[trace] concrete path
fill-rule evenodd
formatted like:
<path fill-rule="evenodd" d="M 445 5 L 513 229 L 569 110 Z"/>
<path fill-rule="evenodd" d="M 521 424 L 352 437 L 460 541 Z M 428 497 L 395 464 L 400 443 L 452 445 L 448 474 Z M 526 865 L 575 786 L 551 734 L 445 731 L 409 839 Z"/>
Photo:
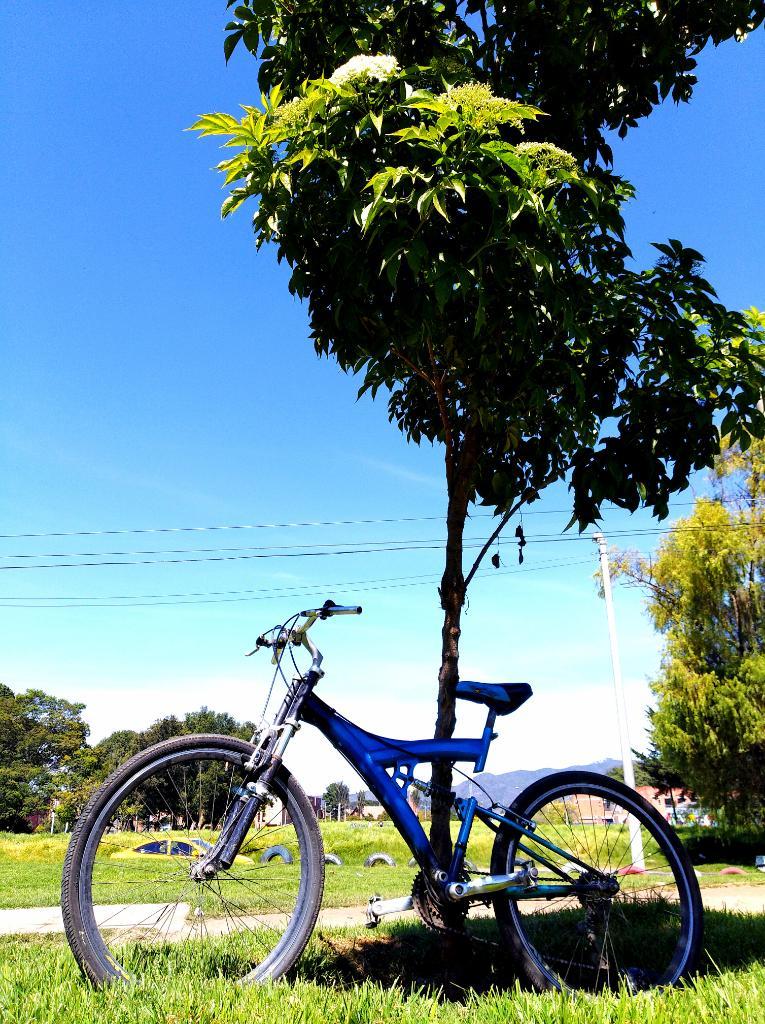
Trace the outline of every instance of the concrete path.
<path fill-rule="evenodd" d="M 715 910 L 724 910 L 756 914 L 765 914 L 765 885 L 741 885 L 737 886 L 705 887 L 701 889 L 703 902 L 706 909 Z"/>
<path fill-rule="evenodd" d="M 138 905 L 112 905 L 95 908 L 98 923 L 125 930 L 150 927 L 160 922 L 164 934 L 179 934 L 184 928 L 188 928 L 187 917 L 191 909 L 188 904 L 180 904 L 174 909 L 172 919 L 167 920 L 167 906 L 163 904 L 142 904 Z M 0 909 L 0 935 L 60 933 L 64 930 L 60 907 L 38 908 Z M 701 889 L 703 901 L 706 909 L 765 914 L 765 886 L 741 885 Z M 331 927 L 346 927 L 359 926 L 365 922 L 366 905 L 341 908 L 325 908 L 320 912 L 318 924 Z M 272 925 L 285 919 L 280 915 L 261 915 L 244 919 L 245 926 Z M 205 924 L 209 931 L 228 931 L 226 919 L 208 919 Z M 404 915 L 391 915 L 388 920 Z"/>
<path fill-rule="evenodd" d="M 25 908 L 0 910 L 0 935 L 60 933 L 64 931 L 61 907 L 49 907 L 47 908 Z M 153 904 L 119 905 L 96 907 L 96 920 L 99 926 L 107 924 L 111 927 L 130 929 L 141 926 L 149 927 L 158 923 L 163 917 L 167 917 L 168 908 L 166 904 Z M 165 922 L 171 932 L 182 928 L 190 909 L 189 904 L 180 904 L 173 909 L 172 920 Z"/>
<path fill-rule="evenodd" d="M 190 904 L 179 904 L 174 910 L 172 920 L 168 921 L 165 916 L 167 908 L 165 904 L 140 904 L 136 905 L 111 905 L 96 908 L 96 918 L 99 925 L 107 924 L 111 928 L 127 930 L 161 925 L 163 934 L 172 934 L 182 931 L 188 919 L 193 922 Z M 0 935 L 60 933 L 64 931 L 61 907 L 42 908 L 0 909 Z M 341 908 L 325 908 L 320 912 L 318 924 L 333 927 L 351 927 L 365 923 L 366 905 Z M 270 925 L 287 922 L 285 915 L 261 915 L 251 917 L 237 918 L 247 927 Z M 206 920 L 205 925 L 208 931 L 226 932 L 229 927 L 225 918 Z M 390 915 L 397 918 L 403 915 Z"/>

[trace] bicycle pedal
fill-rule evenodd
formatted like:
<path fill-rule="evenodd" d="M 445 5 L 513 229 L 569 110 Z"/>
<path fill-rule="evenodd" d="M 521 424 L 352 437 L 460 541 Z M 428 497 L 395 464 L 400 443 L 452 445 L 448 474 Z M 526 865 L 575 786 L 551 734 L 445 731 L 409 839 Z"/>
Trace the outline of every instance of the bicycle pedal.
<path fill-rule="evenodd" d="M 380 916 L 375 913 L 374 905 L 379 903 L 382 900 L 380 894 L 374 894 L 368 898 L 367 905 L 365 927 L 370 929 L 375 928 L 379 925 L 380 920 Z"/>

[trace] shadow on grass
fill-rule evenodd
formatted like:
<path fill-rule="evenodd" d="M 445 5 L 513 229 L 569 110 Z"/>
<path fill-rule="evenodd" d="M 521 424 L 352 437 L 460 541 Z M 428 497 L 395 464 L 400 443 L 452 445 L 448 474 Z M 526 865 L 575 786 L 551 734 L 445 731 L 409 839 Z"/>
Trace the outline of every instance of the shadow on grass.
<path fill-rule="evenodd" d="M 509 961 L 496 956 L 493 947 L 473 943 L 455 936 L 433 932 L 416 922 L 398 922 L 384 925 L 374 931 L 317 929 L 308 948 L 292 973 L 293 978 L 333 987 L 352 987 L 365 980 L 386 987 L 396 986 L 407 992 L 415 992 L 453 1001 L 462 1001 L 470 992 L 481 993 L 493 988 L 507 988 L 516 981 Z M 490 928 L 480 929 L 489 940 L 495 939 L 493 921 Z"/>
<path fill-rule="evenodd" d="M 509 952 L 499 948 L 462 941 L 430 931 L 417 922 L 399 921 L 385 925 L 374 931 L 317 929 L 307 950 L 291 974 L 293 978 L 329 987 L 352 987 L 363 981 L 433 996 L 449 1001 L 462 1002 L 469 993 L 483 993 L 490 989 L 506 989 L 518 981 Z M 708 910 L 705 914 L 704 952 L 700 966 L 699 974 L 745 970 L 755 962 L 765 961 L 765 916 Z M 479 922 L 481 935 L 490 941 L 498 938 L 493 921 Z"/>

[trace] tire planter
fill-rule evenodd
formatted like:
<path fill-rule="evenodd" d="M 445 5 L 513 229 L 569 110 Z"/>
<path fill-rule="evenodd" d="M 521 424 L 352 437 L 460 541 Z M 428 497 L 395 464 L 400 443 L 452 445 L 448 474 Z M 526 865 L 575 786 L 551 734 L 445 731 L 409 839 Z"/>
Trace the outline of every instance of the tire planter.
<path fill-rule="evenodd" d="M 343 862 L 342 858 L 338 855 L 333 853 L 324 853 L 324 864 L 332 864 L 338 866 L 342 866 Z"/>
<path fill-rule="evenodd" d="M 367 857 L 364 863 L 364 867 L 370 868 L 381 864 L 388 866 L 395 867 L 396 863 L 393 857 L 386 853 L 380 852 L 375 852 Z"/>
<path fill-rule="evenodd" d="M 288 849 L 281 845 L 276 845 L 266 849 L 260 857 L 259 860 L 260 863 L 267 863 L 276 858 L 280 858 L 286 864 L 293 864 L 293 859 L 292 855 Z"/>

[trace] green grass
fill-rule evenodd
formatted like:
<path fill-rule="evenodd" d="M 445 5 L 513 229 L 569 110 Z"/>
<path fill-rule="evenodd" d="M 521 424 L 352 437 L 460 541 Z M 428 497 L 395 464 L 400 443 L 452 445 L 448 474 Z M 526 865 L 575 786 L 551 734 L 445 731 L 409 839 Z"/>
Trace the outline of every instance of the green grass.
<path fill-rule="evenodd" d="M 438 938 L 414 924 L 393 923 L 371 933 L 364 930 L 319 930 L 287 983 L 240 987 L 221 977 L 210 979 L 182 972 L 150 976 L 140 983 L 97 991 L 82 981 L 63 939 L 55 937 L 4 941 L 0 946 L 0 1017 L 4 1024 L 113 1024 L 277 1024 L 380 1024 L 384 1021 L 399 1024 L 533 1024 L 728 1024 L 765 1024 L 765 918 L 722 913 L 707 914 L 707 957 L 703 975 L 682 989 L 665 992 L 587 996 L 536 995 L 522 990 L 481 955 L 465 955 L 456 984 L 445 986 Z"/>
<path fill-rule="evenodd" d="M 343 867 L 327 866 L 324 905 L 338 907 L 364 904 L 373 892 L 385 898 L 406 894 L 410 891 L 415 869 L 407 867 L 411 853 L 391 823 L 354 827 L 349 823 L 329 823 L 321 824 L 325 851 L 336 853 L 345 861 Z M 0 909 L 16 907 L 57 906 L 60 898 L 61 871 L 69 839 L 66 835 L 18 835 L 0 832 Z M 700 882 L 703 887 L 750 885 L 765 885 L 765 874 L 747 866 L 744 875 L 723 876 L 718 873 L 722 865 L 710 864 L 698 869 L 701 873 Z M 474 826 L 468 857 L 481 868 L 489 865 L 493 833 L 478 821 Z M 396 868 L 381 866 L 370 869 L 362 867 L 368 854 L 379 851 L 389 853 L 396 861 Z M 131 848 L 141 841 L 134 833 L 109 836 L 109 842 L 116 848 Z M 136 862 L 131 860 L 131 872 L 138 870 Z"/>

